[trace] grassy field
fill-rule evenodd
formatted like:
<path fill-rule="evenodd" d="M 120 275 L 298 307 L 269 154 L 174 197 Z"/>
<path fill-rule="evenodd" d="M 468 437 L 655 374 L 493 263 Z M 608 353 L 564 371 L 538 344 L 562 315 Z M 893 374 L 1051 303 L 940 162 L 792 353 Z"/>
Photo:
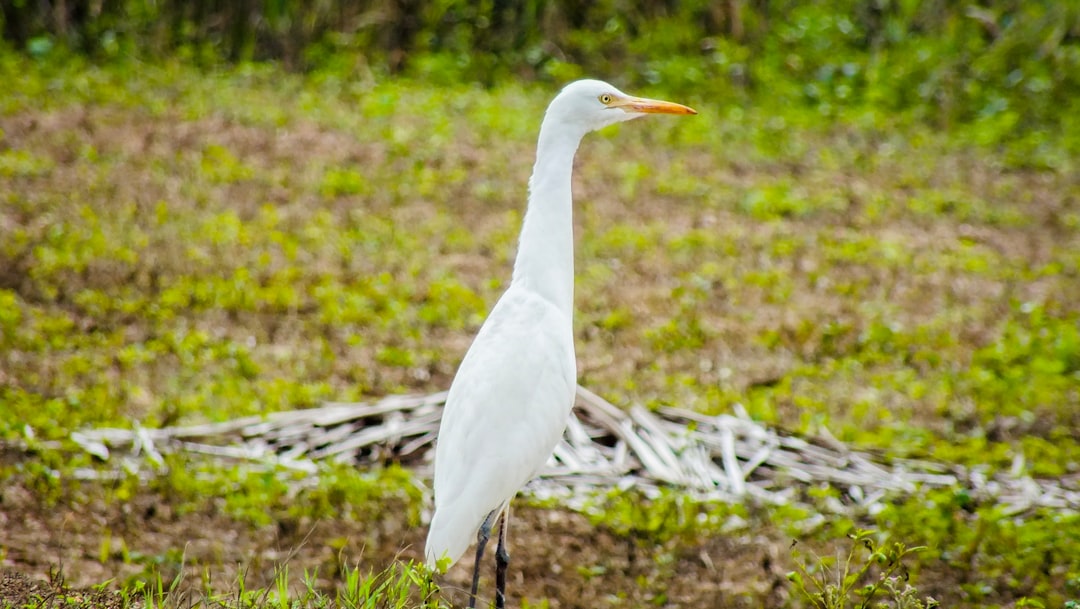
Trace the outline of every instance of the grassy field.
<path fill-rule="evenodd" d="M 174 457 L 158 478 L 81 484 L 71 474 L 79 468 L 113 469 L 73 450 L 67 434 L 84 427 L 192 423 L 392 394 L 443 390 L 488 309 L 508 281 L 540 117 L 554 90 L 534 86 L 429 86 L 417 81 L 291 75 L 258 64 L 202 72 L 182 64 L 42 62 L 0 53 L 0 372 L 0 437 L 3 441 L 0 566 L 39 577 L 59 565 L 69 584 L 133 593 L 186 572 L 189 585 L 224 604 L 284 598 L 274 566 L 289 563 L 288 591 L 342 587 L 341 568 L 379 569 L 420 555 L 425 497 L 421 482 L 396 467 L 371 472 L 328 466 L 317 485 L 296 486 L 290 477 Z M 1080 463 L 1080 173 L 1062 138 L 987 146 L 976 130 L 938 130 L 874 113 L 823 114 L 812 108 L 751 103 L 722 91 L 681 99 L 701 112 L 694 119 L 640 121 L 588 137 L 579 154 L 576 175 L 578 380 L 616 404 L 675 405 L 720 414 L 739 402 L 757 420 L 799 434 L 829 433 L 889 459 L 920 457 L 973 468 L 1077 480 Z M 523 606 L 812 606 L 789 586 L 791 538 L 828 556 L 848 548 L 847 531 L 861 525 L 923 550 L 904 559 L 912 584 L 951 607 L 1059 606 L 1080 596 L 1080 516 L 1037 509 L 1015 515 L 957 490 L 896 499 L 888 509 L 806 532 L 796 525 L 808 516 L 776 508 L 676 504 L 690 512 L 738 515 L 742 527 L 693 527 L 694 517 L 638 526 L 648 513 L 612 500 L 610 519 L 537 506 L 520 510 L 511 594 Z M 452 571 L 446 598 L 459 598 L 465 571 Z M 236 590 L 239 579 L 258 589 L 248 598 Z"/>

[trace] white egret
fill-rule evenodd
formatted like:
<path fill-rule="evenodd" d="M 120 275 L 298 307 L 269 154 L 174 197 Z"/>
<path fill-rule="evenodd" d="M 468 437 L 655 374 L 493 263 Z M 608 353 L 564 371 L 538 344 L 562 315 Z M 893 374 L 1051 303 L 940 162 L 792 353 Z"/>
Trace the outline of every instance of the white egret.
<path fill-rule="evenodd" d="M 585 133 L 649 114 L 697 114 L 693 109 L 679 104 L 630 96 L 599 80 L 580 80 L 565 87 L 549 105 L 540 129 L 536 159 L 529 185 L 529 197 L 510 286 L 495 305 L 463 359 L 448 394 L 436 446 L 434 483 L 435 509 L 425 548 L 427 564 L 433 569 L 443 557 L 455 564 L 476 537 L 477 547 L 469 605 L 474 608 L 482 555 L 493 525 L 498 521 L 498 546 L 496 554 L 496 608 L 504 607 L 506 569 L 509 558 L 505 542 L 509 504 L 515 493 L 542 469 L 563 433 L 575 398 L 576 366 L 573 339 L 573 235 L 571 178 L 574 155 Z"/>

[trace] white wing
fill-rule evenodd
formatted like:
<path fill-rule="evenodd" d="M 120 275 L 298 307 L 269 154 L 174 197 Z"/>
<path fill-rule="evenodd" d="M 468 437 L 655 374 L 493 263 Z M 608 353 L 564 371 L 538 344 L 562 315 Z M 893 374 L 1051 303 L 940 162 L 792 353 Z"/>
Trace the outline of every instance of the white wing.
<path fill-rule="evenodd" d="M 492 311 L 466 355 L 449 390 L 436 447 L 434 487 L 435 510 L 426 546 L 426 555 L 429 566 L 445 555 L 455 563 L 471 544 L 484 518 L 510 500 L 543 466 L 563 433 L 574 400 L 576 375 L 571 319 L 550 301 L 513 283 Z"/>

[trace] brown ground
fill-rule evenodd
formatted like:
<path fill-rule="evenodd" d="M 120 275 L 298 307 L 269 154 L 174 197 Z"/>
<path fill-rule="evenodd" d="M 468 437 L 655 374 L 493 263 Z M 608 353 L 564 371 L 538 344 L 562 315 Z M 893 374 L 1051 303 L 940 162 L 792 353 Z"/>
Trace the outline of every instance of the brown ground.
<path fill-rule="evenodd" d="M 75 590 L 66 589 L 59 580 L 52 578 L 48 581 L 38 580 L 18 571 L 2 570 L 0 574 L 0 607 L 26 607 L 55 606 L 63 604 L 65 597 L 75 596 L 74 602 L 87 602 L 99 607 L 106 608 L 118 607 L 120 602 L 118 597 L 105 591 L 91 589 Z"/>
<path fill-rule="evenodd" d="M 118 602 L 115 597 L 93 587 L 110 579 L 145 578 L 152 565 L 158 566 L 166 586 L 175 577 L 182 553 L 185 566 L 184 599 L 204 599 L 203 576 L 208 572 L 217 593 L 233 591 L 238 572 L 243 571 L 247 590 L 271 586 L 277 566 L 287 563 L 296 590 L 304 570 L 318 569 L 321 585 L 330 590 L 341 583 L 331 576 L 344 564 L 380 569 L 396 558 L 419 559 L 426 529 L 407 526 L 402 511 L 388 510 L 378 522 L 331 520 L 282 524 L 257 530 L 211 511 L 178 515 L 159 497 L 145 494 L 123 503 L 92 500 L 88 508 L 44 507 L 27 488 L 7 487 L 0 497 L 0 527 L 5 531 L 0 576 L 0 606 L 36 606 L 56 597 L 61 579 L 75 596 L 84 595 L 96 605 Z M 518 508 L 512 530 L 509 590 L 511 606 L 547 599 L 552 608 L 594 607 L 601 602 L 631 606 L 752 607 L 784 605 L 788 594 L 784 573 L 790 567 L 786 552 L 790 540 L 777 535 L 744 535 L 710 538 L 697 545 L 673 542 L 660 549 L 593 527 L 583 515 L 555 509 Z M 466 557 L 440 581 L 445 596 L 463 605 L 472 561 Z M 481 583 L 481 598 L 490 600 L 493 594 L 490 572 Z M 103 539 L 109 539 L 109 550 L 103 550 Z"/>

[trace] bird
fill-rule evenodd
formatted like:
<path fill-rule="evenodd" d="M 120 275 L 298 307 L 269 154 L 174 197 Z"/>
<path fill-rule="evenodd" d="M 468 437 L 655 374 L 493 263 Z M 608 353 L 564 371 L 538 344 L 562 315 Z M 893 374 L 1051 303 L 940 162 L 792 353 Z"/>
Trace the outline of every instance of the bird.
<path fill-rule="evenodd" d="M 692 115 L 697 111 L 680 104 L 628 95 L 610 84 L 597 80 L 580 80 L 566 85 L 549 104 L 541 124 L 533 170 L 528 186 L 528 200 L 509 286 L 494 305 L 460 364 L 447 395 L 436 441 L 434 464 L 434 509 L 425 546 L 426 564 L 433 572 L 456 563 L 476 539 L 477 547 L 468 608 L 475 607 L 482 557 L 493 527 L 498 525 L 495 607 L 504 607 L 506 571 L 509 560 L 506 539 L 511 498 L 544 467 L 565 429 L 575 398 L 577 384 L 573 329 L 574 259 L 571 178 L 575 154 L 586 133 L 651 114 Z"/>

